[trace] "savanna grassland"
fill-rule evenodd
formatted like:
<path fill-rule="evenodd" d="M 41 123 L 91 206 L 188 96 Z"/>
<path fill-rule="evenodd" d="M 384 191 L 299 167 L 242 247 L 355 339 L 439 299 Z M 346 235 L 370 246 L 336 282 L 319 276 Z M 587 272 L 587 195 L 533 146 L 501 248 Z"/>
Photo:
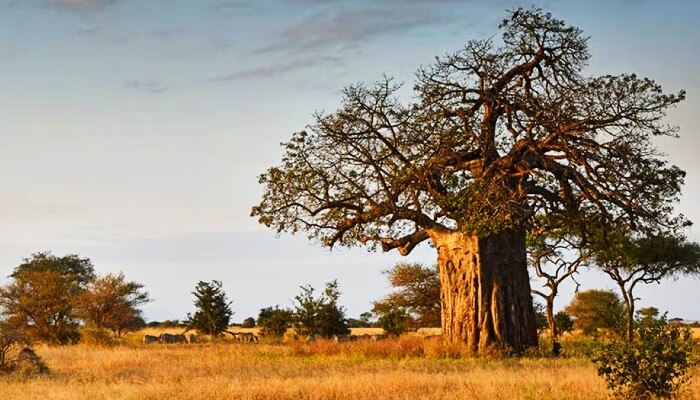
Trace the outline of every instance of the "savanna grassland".
<path fill-rule="evenodd" d="M 38 346 L 37 351 L 51 368 L 50 375 L 25 379 L 7 376 L 0 379 L 0 399 L 10 400 L 57 399 L 372 399 L 606 399 L 608 393 L 593 364 L 585 358 L 548 359 L 544 358 L 481 358 L 457 357 L 459 350 L 447 348 L 438 341 L 412 337 L 374 342 L 334 343 L 325 341 L 285 344 L 249 344 L 224 341 L 181 345 L 137 344 L 135 335 L 130 343 L 114 346 L 79 345 L 69 346 Z M 700 369 L 694 369 L 692 379 L 681 399 L 700 399 Z"/>

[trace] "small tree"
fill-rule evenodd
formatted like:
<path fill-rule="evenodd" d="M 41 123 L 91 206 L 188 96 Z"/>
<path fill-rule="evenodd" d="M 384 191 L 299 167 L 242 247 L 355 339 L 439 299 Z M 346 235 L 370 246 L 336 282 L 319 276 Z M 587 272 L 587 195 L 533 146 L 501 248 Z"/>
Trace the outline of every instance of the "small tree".
<path fill-rule="evenodd" d="M 233 313 L 230 307 L 231 303 L 224 292 L 220 281 L 214 280 L 210 282 L 200 281 L 192 293 L 196 298 L 194 303 L 197 310 L 194 314 L 187 314 L 186 326 L 190 329 L 195 329 L 201 333 L 215 336 L 219 335 L 227 329 L 231 317 Z"/>
<path fill-rule="evenodd" d="M 538 235 L 532 235 L 528 236 L 529 261 L 535 272 L 536 276 L 544 280 L 543 289 L 533 289 L 532 293 L 542 298 L 545 302 L 543 310 L 552 343 L 553 350 L 556 356 L 560 347 L 557 342 L 560 331 L 554 311 L 554 303 L 560 289 L 560 285 L 568 279 L 574 280 L 573 276 L 577 273 L 579 268 L 587 262 L 588 257 L 587 252 L 583 250 L 578 237 L 562 230 L 556 230 Z M 540 322 L 538 314 L 538 329 Z"/>
<path fill-rule="evenodd" d="M 31 339 L 62 344 L 79 340 L 78 322 L 74 314 L 74 302 L 94 276 L 94 268 L 89 259 L 83 259 L 76 255 L 67 255 L 59 258 L 48 252 L 34 254 L 17 267 L 11 275 L 12 280 L 0 288 L 0 311 L 5 318 L 7 325 L 22 332 Z"/>
<path fill-rule="evenodd" d="M 279 306 L 273 307 L 261 308 L 257 323 L 260 328 L 260 334 L 264 336 L 271 336 L 275 338 L 282 338 L 287 331 L 291 327 L 294 320 L 294 315 L 291 310 L 284 308 L 279 308 Z"/>
<path fill-rule="evenodd" d="M 242 328 L 251 328 L 255 327 L 256 323 L 256 321 L 253 317 L 249 317 L 245 319 L 244 320 L 241 325 Z"/>
<path fill-rule="evenodd" d="M 338 301 L 340 294 L 338 287 L 337 281 L 327 283 L 324 293 L 317 297 L 314 295 L 315 289 L 309 285 L 301 287 L 302 291 L 299 295 L 295 297 L 296 302 L 294 314 L 295 318 L 294 326 L 298 333 L 302 335 L 315 336 L 330 338 L 335 335 L 341 335 L 348 334 L 350 331 L 347 325 L 344 308 L 339 305 Z"/>
<path fill-rule="evenodd" d="M 558 333 L 560 334 L 573 332 L 574 326 L 574 321 L 568 313 L 564 311 L 560 311 L 555 314 L 554 318 Z"/>
<path fill-rule="evenodd" d="M 109 329 L 117 336 L 121 336 L 124 332 L 139 329 L 143 322 L 139 307 L 150 300 L 147 292 L 143 291 L 143 285 L 139 283 L 126 281 L 124 274 L 120 273 L 116 275 L 110 274 L 94 278 L 83 292 L 75 298 L 75 315 L 83 320 L 88 324 L 100 329 Z"/>
<path fill-rule="evenodd" d="M 688 369 L 697 362 L 692 359 L 693 349 L 695 345 L 689 328 L 667 323 L 665 316 L 659 319 L 648 318 L 641 321 L 636 332 L 637 339 L 633 342 L 617 340 L 605 346 L 593 360 L 598 366 L 598 374 L 604 377 L 608 386 L 618 398 L 645 400 L 654 397 L 669 399 L 688 380 L 687 373 Z"/>
<path fill-rule="evenodd" d="M 380 316 L 377 322 L 377 326 L 383 329 L 385 333 L 391 336 L 399 336 L 409 330 L 413 326 L 414 322 L 411 317 L 403 309 L 392 309 Z"/>
<path fill-rule="evenodd" d="M 257 324 L 260 328 L 261 335 L 279 338 L 283 337 L 289 327 L 291 327 L 293 322 L 293 314 L 292 310 L 279 308 L 279 306 L 269 307 L 261 309 L 257 320 Z"/>
<path fill-rule="evenodd" d="M 389 277 L 390 284 L 395 290 L 381 300 L 374 302 L 372 311 L 380 318 L 384 315 L 397 309 L 404 311 L 417 326 L 424 327 L 439 327 L 441 319 L 440 277 L 437 267 L 426 267 L 418 263 L 398 263 L 391 269 L 383 272 Z"/>
<path fill-rule="evenodd" d="M 624 308 L 619 298 L 614 292 L 605 290 L 588 290 L 577 293 L 571 303 L 566 308 L 566 312 L 570 314 L 574 319 L 574 327 L 581 330 L 587 335 L 597 336 L 600 329 L 608 329 L 618 333 L 621 328 L 621 323 L 624 319 Z"/>

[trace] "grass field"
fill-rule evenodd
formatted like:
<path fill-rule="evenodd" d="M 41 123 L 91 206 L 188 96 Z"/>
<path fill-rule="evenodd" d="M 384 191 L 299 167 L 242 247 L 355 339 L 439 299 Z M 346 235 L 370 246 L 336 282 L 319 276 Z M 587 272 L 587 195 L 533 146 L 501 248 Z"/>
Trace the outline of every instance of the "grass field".
<path fill-rule="evenodd" d="M 446 358 L 420 338 L 409 338 L 370 343 L 334 343 L 328 342 L 285 344 L 202 343 L 187 345 L 128 345 L 109 347 L 79 345 L 58 347 L 38 346 L 37 351 L 51 368 L 51 375 L 23 380 L 15 377 L 0 378 L 0 399 L 8 400 L 57 399 L 218 399 L 539 399 L 606 399 L 607 392 L 592 363 L 584 359 L 504 359 Z M 692 371 L 694 376 L 682 399 L 700 399 L 700 369 Z"/>

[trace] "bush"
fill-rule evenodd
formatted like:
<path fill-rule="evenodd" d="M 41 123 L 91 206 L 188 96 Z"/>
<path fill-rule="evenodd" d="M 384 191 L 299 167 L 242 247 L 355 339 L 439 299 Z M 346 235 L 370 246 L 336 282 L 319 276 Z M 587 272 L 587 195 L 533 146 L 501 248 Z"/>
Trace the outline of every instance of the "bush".
<path fill-rule="evenodd" d="M 283 337 L 288 328 L 291 326 L 293 319 L 293 314 L 291 310 L 278 308 L 280 307 L 278 306 L 261 309 L 257 320 L 257 324 L 260 328 L 260 335 L 276 338 L 280 338 Z"/>
<path fill-rule="evenodd" d="M 252 317 L 248 317 L 242 322 L 241 327 L 244 328 L 254 328 L 256 324 L 256 320 Z"/>
<path fill-rule="evenodd" d="M 315 336 L 325 338 L 330 338 L 336 335 L 345 335 L 350 333 L 345 316 L 345 309 L 338 304 L 340 293 L 338 286 L 337 281 L 332 281 L 326 284 L 325 291 L 318 296 L 315 295 L 315 289 L 310 286 L 303 286 L 301 294 L 295 297 L 294 325 L 295 330 L 302 336 Z"/>
<path fill-rule="evenodd" d="M 407 331 L 408 331 L 413 324 L 412 318 L 402 309 L 394 309 L 386 312 L 380 317 L 377 323 L 378 327 L 381 327 L 387 335 L 394 336 L 398 336 Z"/>
<path fill-rule="evenodd" d="M 598 374 L 604 377 L 608 386 L 618 398 L 650 399 L 654 397 L 669 398 L 688 380 L 687 371 L 695 362 L 692 357 L 694 345 L 690 329 L 667 323 L 665 318 L 643 321 L 637 327 L 636 340 L 632 342 L 616 340 L 604 347 L 593 360 L 598 365 Z"/>

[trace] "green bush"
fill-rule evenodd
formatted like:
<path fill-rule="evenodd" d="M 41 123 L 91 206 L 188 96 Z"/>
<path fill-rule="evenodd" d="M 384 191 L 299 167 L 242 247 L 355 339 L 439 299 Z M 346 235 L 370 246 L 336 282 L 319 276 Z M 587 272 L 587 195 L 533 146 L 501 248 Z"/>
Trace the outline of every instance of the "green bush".
<path fill-rule="evenodd" d="M 293 314 L 291 310 L 278 308 L 280 307 L 278 306 L 261 309 L 257 320 L 257 324 L 260 328 L 260 335 L 268 337 L 279 338 L 283 337 L 288 328 L 292 325 L 293 318 Z"/>
<path fill-rule="evenodd" d="M 693 358 L 694 342 L 689 328 L 666 323 L 666 318 L 642 321 L 637 327 L 635 340 L 631 342 L 616 340 L 604 346 L 593 360 L 598 365 L 598 373 L 606 380 L 608 388 L 618 397 L 644 400 L 654 398 L 669 398 L 688 380 L 687 371 L 697 362 Z"/>
<path fill-rule="evenodd" d="M 394 336 L 399 336 L 409 330 L 413 323 L 413 321 L 409 315 L 402 309 L 394 309 L 387 312 L 380 317 L 377 323 L 377 326 L 382 328 L 387 335 Z"/>

